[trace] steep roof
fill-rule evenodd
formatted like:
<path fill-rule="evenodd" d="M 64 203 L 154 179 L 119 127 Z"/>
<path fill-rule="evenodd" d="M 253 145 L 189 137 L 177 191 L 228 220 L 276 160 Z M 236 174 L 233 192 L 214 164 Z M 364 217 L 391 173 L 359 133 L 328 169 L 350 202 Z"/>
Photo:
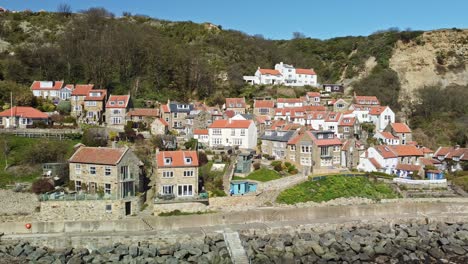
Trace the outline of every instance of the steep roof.
<path fill-rule="evenodd" d="M 299 98 L 278 98 L 277 101 L 279 103 L 302 103 L 303 101 Z"/>
<path fill-rule="evenodd" d="M 340 120 L 339 125 L 340 126 L 354 126 L 355 122 L 356 122 L 356 118 L 354 117 L 344 117 Z"/>
<path fill-rule="evenodd" d="M 104 100 L 107 94 L 107 90 L 103 89 L 92 89 L 94 90 L 89 90 L 87 95 L 86 95 L 84 100 L 87 101 L 100 101 Z M 91 93 L 98 93 L 101 95 L 95 96 L 91 96 Z"/>
<path fill-rule="evenodd" d="M 247 129 L 253 122 L 252 120 L 234 120 L 230 119 L 228 120 L 216 120 L 208 127 L 211 128 L 243 128 Z"/>
<path fill-rule="evenodd" d="M 365 105 L 380 105 L 380 102 L 376 96 L 355 96 L 354 99 L 356 104 Z"/>
<path fill-rule="evenodd" d="M 318 92 L 308 92 L 305 94 L 309 97 L 319 97 L 322 95 Z"/>
<path fill-rule="evenodd" d="M 398 163 L 396 167 L 397 170 L 412 171 L 419 171 L 421 168 L 421 166 L 419 165 L 406 164 L 402 164 Z"/>
<path fill-rule="evenodd" d="M 156 158 L 157 166 L 160 167 L 198 167 L 199 164 L 197 152 L 195 151 L 184 151 L 178 150 L 180 151 L 160 151 L 160 152 L 156 154 Z M 167 157 L 168 158 L 172 161 L 168 164 L 165 164 L 164 161 Z M 190 158 L 190 162 L 186 162 L 186 158 Z"/>
<path fill-rule="evenodd" d="M 47 119 L 48 115 L 34 108 L 30 107 L 19 106 L 15 106 L 15 107 L 6 110 L 2 112 L 0 112 L 0 117 L 8 117 L 12 116 L 17 117 L 22 117 L 34 119 Z"/>
<path fill-rule="evenodd" d="M 73 155 L 70 159 L 70 163 L 83 163 L 92 164 L 113 165 L 117 165 L 121 159 L 128 150 L 127 146 L 126 148 L 121 148 L 95 147 L 80 147 Z"/>
<path fill-rule="evenodd" d="M 59 90 L 63 87 L 64 83 L 64 81 L 34 81 L 31 86 L 31 90 Z"/>
<path fill-rule="evenodd" d="M 208 129 L 194 129 L 194 134 L 197 135 L 208 135 Z"/>
<path fill-rule="evenodd" d="M 377 116 L 381 114 L 388 106 L 374 106 L 376 107 L 371 107 L 369 111 L 369 114 L 372 115 L 377 115 Z"/>
<path fill-rule="evenodd" d="M 71 95 L 74 96 L 87 96 L 89 91 L 93 89 L 94 88 L 94 84 L 77 84 L 76 86 L 75 84 L 75 89 L 73 90 Z"/>
<path fill-rule="evenodd" d="M 226 98 L 226 107 L 235 108 L 244 108 L 246 107 L 245 98 Z"/>
<path fill-rule="evenodd" d="M 258 70 L 259 70 L 261 74 L 270 75 L 281 75 L 281 74 L 278 70 L 270 69 L 263 69 L 259 68 Z"/>
<path fill-rule="evenodd" d="M 389 139 L 398 139 L 398 138 L 394 136 L 394 135 L 389 132 L 381 131 L 383 132 L 377 132 L 380 133 L 384 138 Z"/>
<path fill-rule="evenodd" d="M 272 100 L 255 100 L 254 103 L 254 108 L 274 108 L 275 102 Z"/>
<path fill-rule="evenodd" d="M 263 140 L 276 141 L 283 142 L 287 142 L 294 136 L 295 132 L 296 131 L 287 130 L 289 131 L 275 131 L 267 130 L 260 138 Z"/>
<path fill-rule="evenodd" d="M 375 146 L 375 149 L 381 154 L 383 158 L 387 159 L 388 158 L 397 158 L 398 156 L 389 146 L 385 145 L 377 145 L 379 146 Z"/>
<path fill-rule="evenodd" d="M 382 167 L 380 163 L 374 158 L 370 158 L 368 159 L 376 169 L 381 169 Z"/>
<path fill-rule="evenodd" d="M 107 108 L 125 108 L 128 106 L 130 99 L 130 95 L 110 95 L 106 105 Z"/>
<path fill-rule="evenodd" d="M 423 152 L 415 146 L 409 145 L 394 145 L 389 147 L 393 149 L 393 150 L 399 157 L 406 156 L 424 156 Z"/>
<path fill-rule="evenodd" d="M 390 124 L 393 130 L 397 133 L 411 133 L 411 129 L 404 123 L 392 123 Z"/>
<path fill-rule="evenodd" d="M 315 71 L 312 69 L 308 69 L 296 68 L 296 74 L 301 74 L 312 75 L 316 75 Z"/>
<path fill-rule="evenodd" d="M 159 116 L 159 109 L 155 108 L 135 108 L 127 113 L 127 116 L 140 116 L 155 117 Z"/>

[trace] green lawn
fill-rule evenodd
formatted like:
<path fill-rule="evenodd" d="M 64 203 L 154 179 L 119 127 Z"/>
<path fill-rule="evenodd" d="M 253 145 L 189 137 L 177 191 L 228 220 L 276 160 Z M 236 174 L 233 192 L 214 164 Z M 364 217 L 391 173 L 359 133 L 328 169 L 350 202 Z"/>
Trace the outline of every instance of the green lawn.
<path fill-rule="evenodd" d="M 329 176 L 321 180 L 315 181 L 308 181 L 281 192 L 277 199 L 277 202 L 287 204 L 292 204 L 311 201 L 318 202 L 327 201 L 342 197 L 360 197 L 374 199 L 397 198 L 398 196 L 386 183 L 375 183 L 370 181 L 365 177 L 352 177 L 337 175 L 335 176 Z"/>
<path fill-rule="evenodd" d="M 32 182 L 43 172 L 39 164 L 28 164 L 24 159 L 28 152 L 40 142 L 46 141 L 48 139 L 18 137 L 11 135 L 0 135 L 0 188 L 6 187 L 4 185 L 12 184 L 16 182 Z M 7 161 L 9 167 L 20 165 L 30 167 L 28 174 L 22 175 L 18 175 L 5 170 L 6 163 L 4 150 L 5 142 L 9 150 Z M 62 142 L 66 148 L 66 152 L 67 158 L 71 156 L 73 152 L 73 146 L 80 141 L 74 140 L 65 140 L 59 142 Z"/>
<path fill-rule="evenodd" d="M 255 171 L 251 173 L 246 177 L 241 177 L 235 176 L 234 175 L 233 180 L 253 180 L 263 182 L 265 182 L 273 180 L 280 179 L 281 177 L 278 172 L 269 169 L 263 168 L 260 169 Z"/>

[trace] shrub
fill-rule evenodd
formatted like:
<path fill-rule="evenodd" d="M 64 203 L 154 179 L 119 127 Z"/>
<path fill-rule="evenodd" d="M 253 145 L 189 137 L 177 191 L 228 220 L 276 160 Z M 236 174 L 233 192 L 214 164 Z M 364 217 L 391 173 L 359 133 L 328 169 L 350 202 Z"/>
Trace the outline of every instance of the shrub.
<path fill-rule="evenodd" d="M 295 166 L 293 165 L 291 165 L 287 168 L 288 172 L 288 173 L 293 174 L 297 174 L 297 170 Z"/>
<path fill-rule="evenodd" d="M 256 163 L 253 163 L 253 166 L 254 170 L 259 170 L 261 166 L 262 165 L 258 162 L 254 162 Z"/>
<path fill-rule="evenodd" d="M 33 126 L 39 128 L 46 128 L 49 126 L 43 121 L 35 121 L 34 123 L 33 121 Z"/>
<path fill-rule="evenodd" d="M 203 152 L 199 152 L 198 158 L 199 160 L 199 165 L 202 166 L 208 163 L 208 159 L 206 154 Z"/>
<path fill-rule="evenodd" d="M 289 162 L 285 162 L 284 165 L 288 168 L 292 166 L 293 165 Z"/>
<path fill-rule="evenodd" d="M 283 169 L 281 162 L 280 164 L 276 164 L 274 167 L 274 170 L 278 172 L 282 171 Z"/>
<path fill-rule="evenodd" d="M 60 113 L 60 114 L 64 115 L 68 115 L 71 111 L 71 102 L 69 101 L 60 101 L 58 105 L 57 104 L 57 109 Z"/>
<path fill-rule="evenodd" d="M 275 167 L 276 166 L 280 165 L 281 167 L 282 162 L 280 161 L 273 161 L 272 163 L 271 161 L 271 166 Z"/>
<path fill-rule="evenodd" d="M 36 194 L 40 194 L 52 191 L 53 189 L 54 191 L 54 187 L 53 185 L 48 179 L 42 178 L 43 179 L 39 179 L 32 184 L 32 192 Z"/>

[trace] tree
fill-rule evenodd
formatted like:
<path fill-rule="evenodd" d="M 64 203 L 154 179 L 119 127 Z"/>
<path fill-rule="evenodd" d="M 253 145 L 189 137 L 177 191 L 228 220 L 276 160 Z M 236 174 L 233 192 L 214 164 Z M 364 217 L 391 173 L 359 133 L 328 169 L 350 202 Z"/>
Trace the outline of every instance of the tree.
<path fill-rule="evenodd" d="M 83 132 L 82 143 L 87 146 L 94 147 L 103 147 L 107 146 L 107 137 L 106 130 L 103 128 L 88 128 Z"/>
<path fill-rule="evenodd" d="M 71 111 L 71 103 L 70 101 L 66 101 L 62 100 L 63 101 L 60 101 L 56 108 L 60 113 L 60 114 L 65 115 L 69 115 Z"/>
<path fill-rule="evenodd" d="M 70 16 L 72 13 L 72 9 L 70 5 L 66 3 L 60 3 L 57 8 L 57 12 L 66 17 Z"/>
<path fill-rule="evenodd" d="M 32 185 L 31 189 L 33 193 L 38 194 L 40 194 L 52 191 L 53 189 L 54 191 L 54 186 L 50 181 L 50 180 L 45 178 L 41 178 L 41 179 L 36 180 Z"/>
<path fill-rule="evenodd" d="M 303 39 L 307 37 L 303 34 L 304 33 L 299 32 L 293 32 L 293 37 L 291 38 L 296 39 Z"/>

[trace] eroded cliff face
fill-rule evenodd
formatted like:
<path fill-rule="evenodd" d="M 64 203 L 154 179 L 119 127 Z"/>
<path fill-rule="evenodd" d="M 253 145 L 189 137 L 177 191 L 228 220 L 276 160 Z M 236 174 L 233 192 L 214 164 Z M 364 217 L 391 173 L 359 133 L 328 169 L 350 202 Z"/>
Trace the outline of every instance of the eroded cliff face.
<path fill-rule="evenodd" d="M 421 87 L 439 85 L 446 87 L 450 85 L 468 85 L 468 30 L 438 30 L 426 32 L 416 40 L 406 43 L 398 42 L 390 60 L 390 68 L 397 72 L 401 83 L 400 99 L 407 98 L 416 99 L 415 91 Z"/>

